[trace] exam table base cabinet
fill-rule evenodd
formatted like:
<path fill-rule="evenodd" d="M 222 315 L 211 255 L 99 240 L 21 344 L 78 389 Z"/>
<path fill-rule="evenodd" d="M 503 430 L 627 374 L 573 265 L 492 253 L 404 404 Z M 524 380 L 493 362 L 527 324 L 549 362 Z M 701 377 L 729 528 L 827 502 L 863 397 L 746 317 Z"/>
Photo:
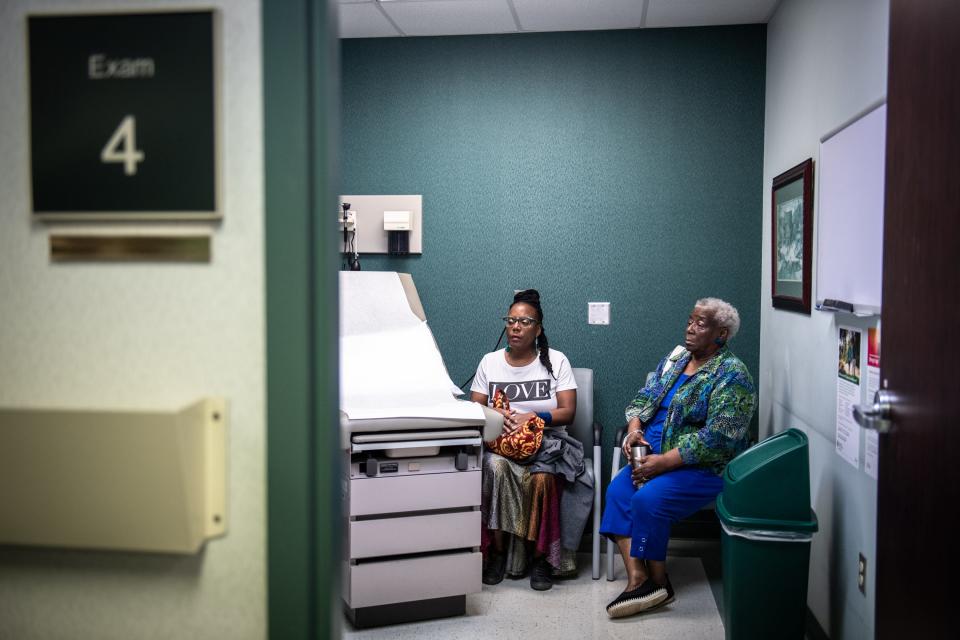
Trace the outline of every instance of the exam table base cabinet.
<path fill-rule="evenodd" d="M 348 619 L 358 628 L 464 614 L 466 595 L 481 589 L 482 555 L 479 551 L 481 523 L 480 511 L 481 477 L 478 448 L 442 448 L 438 455 L 406 458 L 390 458 L 381 453 L 347 453 L 344 483 L 345 528 L 342 594 Z M 456 455 L 465 451 L 467 455 L 466 469 L 458 470 L 455 463 Z M 367 475 L 366 463 L 375 458 L 376 476 Z"/>

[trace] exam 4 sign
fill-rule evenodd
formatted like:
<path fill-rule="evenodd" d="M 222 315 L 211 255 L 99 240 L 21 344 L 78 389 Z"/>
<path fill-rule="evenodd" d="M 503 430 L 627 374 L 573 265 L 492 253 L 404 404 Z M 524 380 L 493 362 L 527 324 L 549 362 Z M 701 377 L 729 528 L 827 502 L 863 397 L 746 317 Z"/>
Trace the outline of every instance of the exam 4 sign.
<path fill-rule="evenodd" d="M 30 78 L 31 170 L 33 213 L 38 217 L 79 219 L 162 218 L 218 218 L 217 122 L 215 39 L 215 12 L 209 11 L 120 14 L 29 16 L 28 21 Z"/>

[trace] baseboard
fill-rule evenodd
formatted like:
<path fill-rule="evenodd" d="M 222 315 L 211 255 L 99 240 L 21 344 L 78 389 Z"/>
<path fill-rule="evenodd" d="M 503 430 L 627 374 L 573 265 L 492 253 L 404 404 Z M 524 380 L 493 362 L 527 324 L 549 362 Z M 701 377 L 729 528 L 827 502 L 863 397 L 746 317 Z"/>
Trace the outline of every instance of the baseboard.
<path fill-rule="evenodd" d="M 809 608 L 807 606 L 806 613 L 806 622 L 805 626 L 806 636 L 807 640 L 830 640 L 830 638 L 822 627 L 817 619 Z"/>
<path fill-rule="evenodd" d="M 357 608 L 353 609 L 344 604 L 345 613 L 352 624 L 357 629 L 420 621 L 446 617 L 465 615 L 466 595 L 459 595 L 418 601 Z"/>

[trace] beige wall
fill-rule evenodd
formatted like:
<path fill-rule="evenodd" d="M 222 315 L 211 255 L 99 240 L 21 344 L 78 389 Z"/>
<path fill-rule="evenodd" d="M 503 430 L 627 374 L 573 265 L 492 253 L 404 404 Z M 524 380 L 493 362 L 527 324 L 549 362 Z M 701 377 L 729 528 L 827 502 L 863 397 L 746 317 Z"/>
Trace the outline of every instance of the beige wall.
<path fill-rule="evenodd" d="M 863 471 L 862 441 L 860 469 L 855 469 L 835 453 L 837 316 L 814 310 L 811 316 L 773 309 L 770 300 L 771 264 L 769 194 L 773 177 L 810 157 L 814 158 L 816 191 L 819 138 L 886 95 L 888 0 L 783 0 L 768 26 L 764 161 L 763 266 L 761 286 L 760 401 L 760 437 L 795 426 L 809 436 L 812 501 L 821 529 L 813 538 L 808 601 L 810 609 L 831 638 L 873 638 L 876 531 L 876 482 Z M 864 553 L 868 562 L 867 592 L 861 595 L 857 587 L 857 553 Z M 843 324 L 864 329 L 876 321 L 843 317 Z M 816 297 L 816 271 L 813 267 L 813 292 Z"/>
<path fill-rule="evenodd" d="M 0 407 L 75 407 L 175 410 L 206 394 L 226 396 L 230 409 L 228 495 L 230 516 L 228 536 L 210 542 L 199 556 L 170 556 L 0 547 L 0 639 L 34 638 L 262 638 L 266 633 L 265 538 L 265 441 L 263 197 L 260 3 L 255 0 L 212 0 L 201 3 L 4 0 L 0 4 L 0 232 Z M 219 224 L 184 225 L 213 229 L 213 261 L 205 265 L 53 265 L 48 261 L 47 235 L 58 226 L 31 223 L 29 212 L 28 86 L 25 37 L 27 13 L 205 7 L 220 8 L 222 42 L 221 113 L 224 220 Z"/>

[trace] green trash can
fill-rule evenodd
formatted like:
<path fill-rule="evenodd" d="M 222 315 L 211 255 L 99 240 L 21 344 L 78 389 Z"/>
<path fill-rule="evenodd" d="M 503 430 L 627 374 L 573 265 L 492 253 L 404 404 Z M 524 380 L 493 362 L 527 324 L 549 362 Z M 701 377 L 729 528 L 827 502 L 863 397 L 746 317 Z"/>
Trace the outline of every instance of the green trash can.
<path fill-rule="evenodd" d="M 808 439 L 804 433 L 793 428 L 765 439 L 728 463 L 724 473 L 724 488 L 716 503 L 716 509 L 722 528 L 723 598 L 726 640 L 779 639 L 804 639 L 810 543 L 819 523 L 810 505 Z"/>

